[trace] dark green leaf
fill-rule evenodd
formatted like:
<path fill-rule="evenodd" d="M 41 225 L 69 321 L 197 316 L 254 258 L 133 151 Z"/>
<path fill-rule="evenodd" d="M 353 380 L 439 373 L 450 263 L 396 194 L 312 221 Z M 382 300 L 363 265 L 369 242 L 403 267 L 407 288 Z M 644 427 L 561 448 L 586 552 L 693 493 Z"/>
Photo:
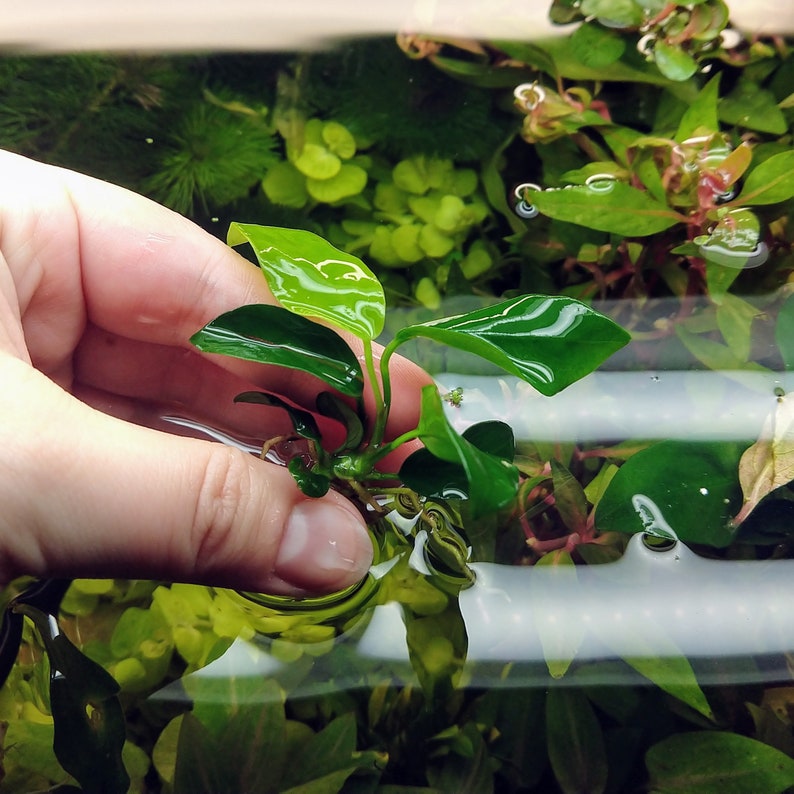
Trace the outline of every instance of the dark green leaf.
<path fill-rule="evenodd" d="M 761 205 L 772 204 L 788 200 L 794 196 L 794 149 L 774 155 L 753 169 L 747 178 L 740 194 L 732 203 L 736 205 Z"/>
<path fill-rule="evenodd" d="M 588 186 L 569 186 L 560 189 L 528 190 L 526 200 L 543 214 L 556 219 L 598 230 L 629 237 L 641 237 L 658 233 L 684 221 L 684 217 L 651 197 L 646 193 L 628 185 L 614 180 L 604 180 L 602 184 L 592 184 Z"/>
<path fill-rule="evenodd" d="M 356 769 L 370 764 L 370 759 L 363 753 L 359 759 L 356 753 L 357 731 L 355 717 L 351 712 L 335 718 L 324 728 L 309 739 L 301 749 L 300 756 L 292 759 L 293 763 L 286 768 L 279 790 L 285 792 L 303 792 L 308 793 L 335 792 L 340 790 L 342 784 Z M 330 788 L 332 782 L 336 787 Z"/>
<path fill-rule="evenodd" d="M 241 393 L 235 396 L 234 401 L 252 404 L 260 404 L 268 406 L 281 408 L 287 412 L 293 425 L 295 432 L 302 437 L 316 441 L 321 441 L 321 433 L 312 414 L 306 411 L 296 408 L 275 395 L 262 392 L 250 391 Z"/>
<path fill-rule="evenodd" d="M 330 487 L 330 481 L 329 477 L 321 473 L 314 472 L 307 468 L 303 461 L 300 457 L 294 457 L 288 462 L 287 467 L 301 490 L 306 495 L 315 498 L 323 497 L 328 491 Z"/>
<path fill-rule="evenodd" d="M 363 374 L 356 356 L 344 340 L 332 330 L 292 313 L 281 307 L 261 304 L 239 307 L 221 315 L 191 337 L 191 343 L 204 352 L 222 354 L 256 362 L 292 368 L 314 375 L 342 393 L 352 396 L 360 396 L 363 390 Z"/>
<path fill-rule="evenodd" d="M 250 243 L 274 296 L 284 307 L 297 314 L 322 319 L 363 339 L 372 339 L 382 332 L 385 315 L 385 299 L 382 286 L 370 269 L 358 258 L 336 248 L 319 236 L 307 231 L 249 224 L 232 223 L 227 238 L 230 245 L 238 245 L 244 242 Z"/>
<path fill-rule="evenodd" d="M 462 732 L 472 747 L 471 754 L 464 757 L 454 754 L 445 755 L 442 760 L 428 768 L 428 780 L 437 790 L 459 794 L 490 794 L 494 789 L 493 775 L 489 755 L 489 751 L 476 725 L 470 721 L 464 727 Z"/>
<path fill-rule="evenodd" d="M 317 410 L 322 415 L 340 422 L 346 428 L 346 436 L 344 442 L 336 451 L 349 450 L 354 450 L 358 448 L 364 438 L 364 427 L 361 419 L 355 411 L 346 403 L 336 395 L 330 392 L 323 391 L 318 394 L 316 401 Z"/>
<path fill-rule="evenodd" d="M 476 518 L 499 510 L 512 502 L 516 496 L 518 484 L 518 471 L 514 466 L 479 449 L 455 430 L 449 423 L 444 413 L 441 399 L 435 386 L 426 386 L 422 392 L 421 416 L 418 429 L 420 437 L 430 455 L 459 467 L 453 470 L 454 475 L 463 470 L 466 486 L 464 490 L 469 498 L 472 516 Z M 405 473 L 413 483 L 414 476 L 421 480 L 421 472 L 416 472 L 416 460 L 408 466 Z M 435 491 L 438 478 L 433 474 L 431 488 Z M 454 486 L 459 488 L 459 481 L 455 481 Z M 423 486 L 421 481 L 415 485 Z"/>
<path fill-rule="evenodd" d="M 130 782 L 122 761 L 121 753 L 126 737 L 126 729 L 123 710 L 117 697 L 119 686 L 109 673 L 78 650 L 63 633 L 44 640 L 50 658 L 51 672 L 50 697 L 55 730 L 53 746 L 56 755 L 63 768 L 79 782 L 85 792 L 100 794 L 125 793 Z"/>
<path fill-rule="evenodd" d="M 426 449 L 420 449 L 411 454 L 404 462 L 400 470 L 400 477 L 404 484 L 425 496 L 444 496 L 450 490 L 468 494 L 470 485 L 465 468 L 458 463 L 440 460 Z M 512 461 L 515 453 L 515 444 L 513 432 L 509 425 L 498 421 L 488 421 L 472 425 L 463 432 L 462 437 L 483 452 L 503 460 Z"/>
<path fill-rule="evenodd" d="M 612 321 L 584 304 L 570 298 L 527 295 L 462 315 L 404 328 L 397 333 L 391 347 L 413 338 L 423 337 L 476 354 L 528 382 L 544 395 L 552 395 L 591 372 L 613 353 L 627 343 L 629 335 Z"/>
<path fill-rule="evenodd" d="M 747 794 L 752 791 L 767 794 L 777 794 L 794 785 L 794 760 L 775 748 L 750 738 L 733 733 L 704 731 L 676 734 L 654 745 L 646 755 L 646 763 L 651 779 L 651 790 L 656 794 Z"/>
<path fill-rule="evenodd" d="M 783 303 L 778 313 L 775 330 L 775 338 L 783 360 L 786 370 L 794 370 L 794 295 L 790 295 Z"/>
<path fill-rule="evenodd" d="M 634 533 L 646 531 L 664 534 L 663 527 L 668 526 L 682 542 L 724 547 L 730 544 L 736 531 L 729 523 L 742 504 L 738 478 L 738 464 L 745 445 L 727 442 L 694 442 L 666 440 L 639 451 L 623 464 L 612 479 L 597 507 L 595 517 L 597 527 L 602 531 L 615 531 Z"/>
<path fill-rule="evenodd" d="M 589 701 L 581 689 L 557 686 L 549 689 L 546 700 L 546 733 L 548 752 L 554 774 L 564 794 L 601 794 L 605 789 L 608 773 L 604 739 L 601 727 Z"/>

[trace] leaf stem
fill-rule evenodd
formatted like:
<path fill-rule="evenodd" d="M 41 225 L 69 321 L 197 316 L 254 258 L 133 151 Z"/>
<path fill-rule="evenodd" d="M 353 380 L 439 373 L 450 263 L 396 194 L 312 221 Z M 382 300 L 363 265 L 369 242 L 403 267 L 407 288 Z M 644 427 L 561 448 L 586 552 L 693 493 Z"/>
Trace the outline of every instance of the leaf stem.
<path fill-rule="evenodd" d="M 373 393 L 376 399 L 376 421 L 370 441 L 372 447 L 377 449 L 382 443 L 390 410 L 391 400 L 391 383 L 389 367 L 390 358 L 397 346 L 393 341 L 384 347 L 380 360 L 380 382 L 382 386 L 382 391 L 374 389 L 378 379 L 374 371 L 374 363 L 372 356 L 371 344 L 369 347 L 369 359 L 366 359 L 368 373 L 373 386 Z M 368 352 L 365 344 L 365 358 Z M 378 454 L 378 458 L 383 457 Z"/>

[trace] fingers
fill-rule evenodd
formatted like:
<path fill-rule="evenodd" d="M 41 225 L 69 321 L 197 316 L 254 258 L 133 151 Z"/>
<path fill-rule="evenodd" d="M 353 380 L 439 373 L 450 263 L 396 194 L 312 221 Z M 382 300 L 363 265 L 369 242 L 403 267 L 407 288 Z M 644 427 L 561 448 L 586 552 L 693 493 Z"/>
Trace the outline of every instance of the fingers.
<path fill-rule="evenodd" d="M 0 244 L 20 293 L 26 342 L 35 365 L 66 387 L 71 387 L 73 350 L 83 339 L 86 326 L 104 332 L 107 340 L 123 340 L 186 349 L 192 334 L 219 314 L 245 304 L 274 302 L 260 271 L 220 241 L 170 210 L 121 188 L 71 172 L 47 166 L 0 151 Z M 224 357 L 211 357 L 217 366 L 243 379 L 280 393 L 311 409 L 317 392 L 325 387 L 314 378 L 282 369 L 278 371 Z M 395 357 L 393 371 L 393 402 L 388 434 L 397 435 L 416 425 L 420 388 L 430 380 L 415 366 Z M 113 391 L 108 373 L 121 356 L 107 348 L 102 355 L 95 345 L 92 356 L 81 358 L 79 378 L 98 388 Z M 132 379 L 119 393 L 135 397 Z M 175 383 L 178 374 L 190 378 L 184 366 L 171 377 Z"/>
<path fill-rule="evenodd" d="M 338 494 L 311 501 L 298 492 L 290 475 L 283 469 L 222 445 L 164 434 L 96 412 L 17 359 L 0 358 L 0 377 L 5 387 L 0 397 L 4 419 L 0 432 L 0 576 L 4 581 L 21 574 L 56 576 L 122 576 L 198 582 L 265 592 L 296 593 L 334 591 L 354 583 L 364 575 L 372 559 L 371 543 L 359 513 Z"/>

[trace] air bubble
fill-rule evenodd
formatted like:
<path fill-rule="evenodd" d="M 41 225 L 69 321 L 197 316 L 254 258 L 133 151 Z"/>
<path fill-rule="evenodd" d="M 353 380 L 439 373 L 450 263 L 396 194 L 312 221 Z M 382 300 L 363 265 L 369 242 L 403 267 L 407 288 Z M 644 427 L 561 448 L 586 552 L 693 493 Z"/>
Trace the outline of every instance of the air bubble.
<path fill-rule="evenodd" d="M 742 43 L 743 37 L 739 32 L 733 29 L 724 29 L 720 34 L 721 46 L 725 49 L 734 49 Z"/>
<path fill-rule="evenodd" d="M 546 98 L 546 91 L 536 82 L 531 83 L 525 83 L 521 84 L 514 89 L 514 97 L 516 101 L 521 107 L 527 111 L 531 111 L 538 107 Z"/>
<path fill-rule="evenodd" d="M 616 177 L 611 174 L 604 173 L 602 174 L 596 174 L 592 175 L 585 180 L 585 184 L 592 192 L 600 194 L 607 193 L 612 191 L 617 181 Z"/>
<path fill-rule="evenodd" d="M 522 183 L 515 188 L 514 195 L 517 201 L 514 210 L 519 217 L 526 219 L 531 219 L 540 215 L 539 210 L 525 199 L 525 192 L 528 190 L 542 190 L 540 186 L 534 183 Z"/>
<path fill-rule="evenodd" d="M 647 59 L 653 59 L 653 49 L 656 38 L 654 34 L 648 33 L 640 38 L 636 46 L 640 54 Z"/>

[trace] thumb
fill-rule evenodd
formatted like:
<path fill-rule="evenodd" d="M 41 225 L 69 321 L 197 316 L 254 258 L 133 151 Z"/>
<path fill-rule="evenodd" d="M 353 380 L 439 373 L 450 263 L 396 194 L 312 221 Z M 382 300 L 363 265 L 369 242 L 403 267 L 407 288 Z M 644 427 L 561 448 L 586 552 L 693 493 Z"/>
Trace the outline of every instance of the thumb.
<path fill-rule="evenodd" d="M 200 440 L 176 436 L 133 425 L 90 408 L 21 361 L 5 359 L 2 368 L 0 446 L 0 576 L 5 582 L 18 575 L 144 578 L 196 582 L 263 592 L 294 594 L 328 592 L 348 587 L 364 576 L 372 560 L 372 546 L 361 515 L 341 496 L 332 492 L 322 499 L 310 499 L 301 494 L 288 471 L 233 448 Z"/>

